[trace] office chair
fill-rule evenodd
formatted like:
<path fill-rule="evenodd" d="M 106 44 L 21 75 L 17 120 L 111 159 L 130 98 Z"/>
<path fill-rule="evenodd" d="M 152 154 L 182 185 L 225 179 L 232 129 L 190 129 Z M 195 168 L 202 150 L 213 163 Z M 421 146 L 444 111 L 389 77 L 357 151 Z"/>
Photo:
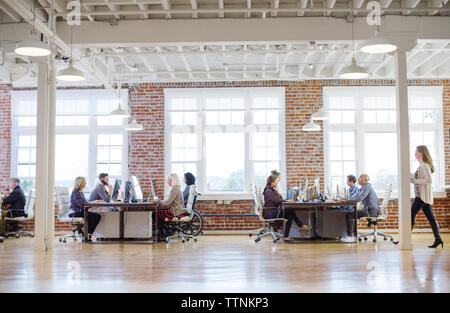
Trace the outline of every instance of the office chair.
<path fill-rule="evenodd" d="M 194 234 L 188 234 L 184 227 L 186 225 L 193 220 L 194 216 L 197 216 L 193 210 L 194 203 L 196 198 L 196 186 L 191 184 L 189 191 L 189 195 L 187 204 L 185 209 L 187 214 L 186 216 L 178 217 L 173 217 L 171 221 L 167 218 L 165 218 L 166 225 L 169 232 L 175 232 L 175 235 L 169 236 L 165 239 L 167 243 L 170 243 L 171 239 L 175 238 L 179 238 L 181 241 L 183 243 L 192 239 L 196 242 L 198 237 Z M 201 217 L 201 226 L 199 230 L 194 233 L 198 233 L 200 232 L 203 225 L 203 220 Z"/>
<path fill-rule="evenodd" d="M 70 209 L 70 202 L 69 187 L 59 187 L 55 187 L 57 205 L 58 209 L 57 220 L 63 223 L 68 223 L 76 227 L 72 231 L 72 233 L 64 235 L 59 238 L 59 242 L 65 243 L 68 238 L 73 238 L 76 242 L 78 237 L 83 241 L 84 241 L 83 227 L 84 225 L 84 218 L 80 217 L 70 217 L 69 214 L 73 213 Z"/>
<path fill-rule="evenodd" d="M 254 208 L 255 214 L 257 214 L 260 220 L 263 224 L 263 227 L 257 230 L 253 231 L 248 235 L 251 237 L 253 233 L 257 233 L 257 237 L 255 238 L 255 242 L 259 242 L 262 237 L 268 236 L 272 236 L 274 244 L 281 238 L 283 238 L 283 235 L 275 231 L 271 228 L 275 222 L 279 222 L 279 221 L 283 222 L 283 228 L 286 221 L 284 218 L 265 219 L 263 215 L 263 211 L 262 196 L 261 187 L 252 184 L 252 193 L 255 204 Z"/>
<path fill-rule="evenodd" d="M 373 242 L 377 242 L 377 236 L 383 236 L 385 241 L 389 238 L 391 242 L 395 243 L 392 236 L 381 232 L 377 232 L 377 227 L 378 223 L 386 220 L 388 216 L 388 209 L 387 209 L 389 202 L 391 194 L 392 188 L 392 184 L 388 184 L 385 186 L 385 190 L 382 203 L 381 208 L 382 215 L 377 217 L 363 217 L 359 220 L 367 221 L 370 228 L 373 224 L 373 231 L 369 233 L 364 233 L 357 236 L 359 241 L 362 241 L 363 237 L 366 242 L 368 236 L 373 236 Z"/>
<path fill-rule="evenodd" d="M 34 214 L 35 194 L 35 190 L 31 189 L 28 194 L 26 201 L 26 204 L 24 210 L 26 217 L 25 216 L 15 217 L 5 217 L 5 223 L 10 225 L 14 224 L 18 226 L 22 223 L 34 219 Z M 24 231 L 19 228 L 19 230 L 15 231 L 7 232 L 5 235 L 6 239 L 7 238 L 11 236 L 15 236 L 16 238 L 20 238 L 22 234 L 26 234 L 32 237 L 34 237 L 34 233 L 29 231 Z"/>

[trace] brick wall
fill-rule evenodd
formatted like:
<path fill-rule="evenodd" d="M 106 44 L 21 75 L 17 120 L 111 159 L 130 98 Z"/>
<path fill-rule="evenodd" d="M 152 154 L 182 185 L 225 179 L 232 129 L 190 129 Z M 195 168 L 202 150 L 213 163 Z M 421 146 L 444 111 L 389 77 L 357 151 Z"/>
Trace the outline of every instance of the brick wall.
<path fill-rule="evenodd" d="M 7 85 L 0 85 L 0 193 L 4 194 L 8 191 L 9 187 L 10 169 L 10 161 L 11 119 L 11 99 L 10 94 L 11 86 Z"/>
<path fill-rule="evenodd" d="M 319 176 L 323 185 L 324 168 L 323 159 L 323 132 L 305 133 L 300 128 L 309 121 L 310 116 L 322 106 L 322 87 L 327 86 L 366 86 L 395 85 L 393 80 L 358 81 L 344 81 L 336 80 L 318 81 L 291 81 L 239 82 L 181 83 L 141 84 L 130 86 L 129 101 L 131 109 L 138 122 L 144 126 L 144 131 L 129 133 L 129 174 L 139 176 L 145 196 L 150 192 L 150 183 L 148 178 L 152 177 L 156 191 L 161 196 L 164 192 L 164 88 L 271 87 L 286 87 L 286 154 L 287 182 L 289 187 L 307 178 L 312 179 Z M 0 86 L 0 140 L 1 144 L 0 159 L 0 175 L 1 189 L 5 186 L 4 182 L 9 176 L 10 152 L 10 99 L 8 86 Z M 446 184 L 450 184 L 450 80 L 445 80 L 409 81 L 409 85 L 444 85 L 444 125 Z M 239 217 L 226 217 L 206 216 L 205 221 L 205 230 L 242 230 L 259 228 L 260 224 L 258 218 L 249 216 Z M 253 205 L 251 201 L 234 201 L 228 205 L 220 205 L 213 201 L 201 201 L 196 208 L 204 214 L 253 214 Z M 441 228 L 450 228 L 450 193 L 446 198 L 435 199 L 434 210 Z M 381 228 L 397 229 L 398 225 L 397 201 L 393 200 L 389 205 L 389 218 Z M 429 228 L 428 222 L 420 212 L 416 224 L 416 228 Z M 55 231 L 70 230 L 70 225 L 55 221 Z M 33 228 L 32 222 L 27 227 Z"/>

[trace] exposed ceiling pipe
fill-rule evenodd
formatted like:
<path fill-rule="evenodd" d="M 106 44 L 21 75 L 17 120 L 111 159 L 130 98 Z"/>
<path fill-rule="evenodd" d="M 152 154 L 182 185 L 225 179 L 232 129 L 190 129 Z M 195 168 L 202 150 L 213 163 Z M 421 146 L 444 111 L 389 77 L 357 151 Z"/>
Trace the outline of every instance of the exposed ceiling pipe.
<path fill-rule="evenodd" d="M 63 41 L 57 34 L 58 33 L 52 31 L 46 24 L 39 19 L 35 19 L 34 23 L 34 27 L 57 46 L 61 49 L 66 53 L 69 53 L 71 47 Z M 105 88 L 112 89 L 110 82 L 106 78 L 104 74 L 97 71 L 92 68 L 88 59 L 83 57 L 79 49 L 73 49 L 72 56 L 73 54 L 73 59 L 80 59 L 80 64 L 90 73 L 94 76 L 103 84 Z M 28 6 L 23 0 L 4 0 L 11 8 L 25 20 L 29 22 L 30 24 L 33 23 L 33 13 Z"/>

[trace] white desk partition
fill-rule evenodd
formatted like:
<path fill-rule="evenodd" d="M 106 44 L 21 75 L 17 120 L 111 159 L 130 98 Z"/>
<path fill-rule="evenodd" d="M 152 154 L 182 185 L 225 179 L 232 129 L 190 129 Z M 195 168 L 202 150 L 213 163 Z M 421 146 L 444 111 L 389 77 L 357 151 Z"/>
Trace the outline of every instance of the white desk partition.
<path fill-rule="evenodd" d="M 143 238 L 148 239 L 152 237 L 152 212 L 127 212 L 124 216 L 124 238 Z M 106 238 L 117 239 L 120 237 L 119 212 L 115 211 L 98 213 L 102 216 L 100 222 L 96 228 L 94 235 L 97 238 L 108 239 Z"/>

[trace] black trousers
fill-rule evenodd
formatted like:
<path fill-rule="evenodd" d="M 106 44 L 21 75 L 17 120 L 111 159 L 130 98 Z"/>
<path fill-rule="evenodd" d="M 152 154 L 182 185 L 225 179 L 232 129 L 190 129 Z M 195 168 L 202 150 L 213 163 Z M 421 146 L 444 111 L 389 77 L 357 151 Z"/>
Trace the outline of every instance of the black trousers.
<path fill-rule="evenodd" d="M 345 216 L 347 228 L 347 235 L 351 237 L 354 233 L 354 221 L 355 223 L 354 214 L 355 216 L 354 210 L 351 211 L 346 213 Z M 359 209 L 361 210 L 357 210 L 356 215 L 357 213 L 357 219 L 361 218 L 362 217 L 369 216 L 367 210 L 365 209 Z"/>
<path fill-rule="evenodd" d="M 100 221 L 101 217 L 101 215 L 97 213 L 92 212 L 88 212 L 88 232 L 89 234 L 93 234 L 95 230 L 95 229 Z M 84 213 L 82 212 L 77 212 L 70 214 L 69 217 L 84 217 Z"/>
<path fill-rule="evenodd" d="M 284 233 L 283 237 L 288 237 L 289 235 L 291 226 L 293 221 L 295 221 L 298 226 L 300 227 L 304 225 L 303 223 L 294 212 L 296 211 L 290 208 L 284 208 L 284 216 L 283 215 L 283 209 L 279 207 L 279 209 L 275 211 L 268 214 L 266 218 L 270 219 L 275 218 L 283 218 L 283 217 L 287 220 L 285 226 Z"/>
<path fill-rule="evenodd" d="M 411 214 L 412 222 L 411 220 L 412 229 L 413 229 L 415 222 L 415 220 L 416 216 L 421 209 L 428 220 L 431 226 L 435 239 L 440 240 L 441 240 L 439 227 L 430 205 L 426 203 L 419 197 L 415 197 L 411 209 L 412 210 Z"/>

